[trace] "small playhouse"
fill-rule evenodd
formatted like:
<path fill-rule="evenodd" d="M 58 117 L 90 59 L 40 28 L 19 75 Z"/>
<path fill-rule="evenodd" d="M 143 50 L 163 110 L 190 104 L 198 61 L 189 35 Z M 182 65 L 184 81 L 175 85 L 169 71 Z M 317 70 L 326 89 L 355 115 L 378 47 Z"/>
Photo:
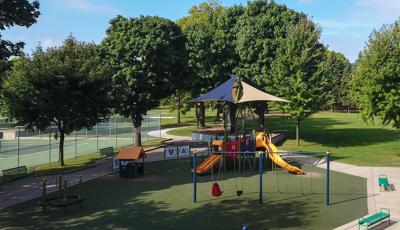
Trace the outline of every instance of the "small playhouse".
<path fill-rule="evenodd" d="M 141 147 L 125 147 L 127 148 L 122 148 L 119 152 L 117 156 L 117 159 L 119 163 L 119 173 L 120 177 L 131 178 L 144 174 L 144 161 L 147 156 L 143 148 Z"/>

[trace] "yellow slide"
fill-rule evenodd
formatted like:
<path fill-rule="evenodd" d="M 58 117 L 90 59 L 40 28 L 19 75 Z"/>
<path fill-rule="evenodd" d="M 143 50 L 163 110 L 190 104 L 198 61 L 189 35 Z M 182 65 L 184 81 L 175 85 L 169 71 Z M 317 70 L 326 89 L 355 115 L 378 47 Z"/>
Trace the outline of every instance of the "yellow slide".
<path fill-rule="evenodd" d="M 256 146 L 264 148 L 268 151 L 270 159 L 282 168 L 290 172 L 290 173 L 299 174 L 305 174 L 302 170 L 295 166 L 289 164 L 279 155 L 278 150 L 274 144 L 272 144 L 263 132 L 259 132 L 256 136 Z"/>
<path fill-rule="evenodd" d="M 211 168 L 215 166 L 221 159 L 221 155 L 211 155 L 205 159 L 200 165 L 196 167 L 196 173 L 201 174 L 203 174 L 211 170 Z M 193 168 L 192 171 L 193 173 Z"/>

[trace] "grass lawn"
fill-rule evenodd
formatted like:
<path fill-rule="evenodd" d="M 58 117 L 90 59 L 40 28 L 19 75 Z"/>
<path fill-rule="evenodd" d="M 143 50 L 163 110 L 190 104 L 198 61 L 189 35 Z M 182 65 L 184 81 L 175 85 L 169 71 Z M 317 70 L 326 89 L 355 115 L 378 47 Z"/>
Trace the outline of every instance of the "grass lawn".
<path fill-rule="evenodd" d="M 183 126 L 191 126 L 196 125 L 196 121 L 195 110 L 194 108 L 190 109 L 185 115 L 181 115 L 181 123 L 177 125 L 177 112 L 175 111 L 170 111 L 169 109 L 161 108 L 159 109 L 155 109 L 150 111 L 149 113 L 154 113 L 156 114 L 161 113 L 162 118 L 161 120 L 161 124 L 162 128 L 169 128 Z M 213 118 L 216 114 L 216 112 L 209 109 L 206 109 L 206 125 L 211 125 L 213 122 Z"/>
<path fill-rule="evenodd" d="M 324 190 L 325 180 L 325 170 L 308 166 L 302 168 L 308 173 L 302 176 L 292 175 L 280 170 L 275 172 L 269 171 L 263 175 L 264 204 L 258 205 L 258 175 L 247 172 L 244 178 L 244 195 L 237 197 L 235 193 L 235 183 L 242 183 L 233 177 L 233 172 L 224 173 L 225 179 L 223 184 L 225 192 L 220 198 L 214 198 L 210 195 L 211 185 L 210 176 L 199 176 L 198 191 L 198 203 L 193 205 L 192 198 L 193 185 L 190 169 L 190 159 L 182 159 L 148 163 L 146 167 L 146 174 L 142 177 L 134 179 L 120 179 L 115 173 L 84 183 L 81 189 L 86 198 L 82 206 L 72 206 L 67 208 L 65 213 L 62 209 L 48 208 L 44 213 L 37 203 L 38 199 L 32 200 L 0 211 L 0 226 L 6 227 L 37 229 L 182 229 L 241 229 L 242 224 L 247 224 L 250 229 L 331 229 L 367 214 L 366 180 L 362 178 L 333 172 L 331 185 L 334 191 L 331 197 L 332 204 L 326 207 Z M 78 187 L 73 187 L 67 194 L 76 194 Z"/>
<path fill-rule="evenodd" d="M 289 119 L 278 117 L 268 117 L 266 120 L 266 127 L 271 130 L 280 130 L 288 138 L 279 149 L 293 151 L 328 151 L 332 152 L 332 159 L 347 163 L 364 166 L 386 166 L 400 167 L 400 131 L 394 129 L 390 127 L 377 124 L 365 124 L 358 114 L 322 112 L 314 115 L 301 124 L 301 146 L 297 147 L 295 139 L 295 122 Z"/>
<path fill-rule="evenodd" d="M 269 131 L 278 131 L 285 134 L 287 140 L 279 148 L 283 150 L 311 152 L 328 151 L 332 152 L 332 159 L 342 162 L 364 166 L 387 166 L 400 167 L 400 131 L 394 129 L 388 126 L 384 126 L 377 124 L 365 124 L 362 120 L 359 114 L 336 113 L 328 112 L 320 112 L 310 117 L 301 124 L 301 146 L 297 147 L 295 139 L 295 122 L 290 119 L 282 117 L 266 117 L 265 126 Z M 177 135 L 191 136 L 191 132 L 197 128 L 195 126 L 182 129 L 174 130 L 169 132 L 170 134 Z"/>

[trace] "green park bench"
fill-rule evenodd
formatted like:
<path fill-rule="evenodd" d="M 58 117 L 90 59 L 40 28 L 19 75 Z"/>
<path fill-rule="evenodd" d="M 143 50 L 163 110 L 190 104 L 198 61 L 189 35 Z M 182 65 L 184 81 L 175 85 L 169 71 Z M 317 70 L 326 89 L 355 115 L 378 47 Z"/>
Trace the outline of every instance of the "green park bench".
<path fill-rule="evenodd" d="M 378 182 L 380 189 L 381 192 L 383 187 L 386 192 L 390 187 L 390 185 L 388 179 L 386 175 L 379 175 Z"/>
<path fill-rule="evenodd" d="M 390 210 L 388 209 L 382 208 L 381 207 L 380 212 L 374 214 L 363 218 L 360 218 L 358 221 L 358 228 L 359 230 L 361 226 L 366 227 L 367 229 L 373 225 L 374 225 L 381 222 L 382 221 L 388 219 L 390 225 Z"/>
<path fill-rule="evenodd" d="M 2 170 L 2 182 L 5 183 L 9 182 L 29 176 L 28 171 L 26 166 L 20 166 L 18 167 Z"/>
<path fill-rule="evenodd" d="M 115 154 L 115 151 L 113 147 L 108 147 L 100 149 L 99 148 L 100 155 L 106 157 L 111 156 Z"/>

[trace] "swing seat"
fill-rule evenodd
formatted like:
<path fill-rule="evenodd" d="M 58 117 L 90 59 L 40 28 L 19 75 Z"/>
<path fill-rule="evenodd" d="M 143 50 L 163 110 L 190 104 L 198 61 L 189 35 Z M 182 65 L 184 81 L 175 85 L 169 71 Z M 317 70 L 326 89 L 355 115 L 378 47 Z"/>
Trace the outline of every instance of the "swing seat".
<path fill-rule="evenodd" d="M 218 197 L 222 195 L 223 193 L 223 189 L 222 191 L 218 183 L 213 183 L 212 188 L 212 196 Z"/>

